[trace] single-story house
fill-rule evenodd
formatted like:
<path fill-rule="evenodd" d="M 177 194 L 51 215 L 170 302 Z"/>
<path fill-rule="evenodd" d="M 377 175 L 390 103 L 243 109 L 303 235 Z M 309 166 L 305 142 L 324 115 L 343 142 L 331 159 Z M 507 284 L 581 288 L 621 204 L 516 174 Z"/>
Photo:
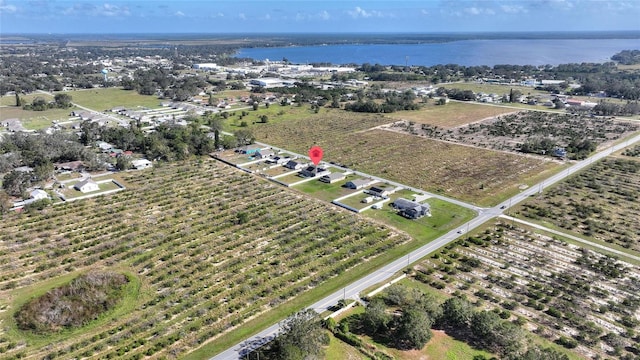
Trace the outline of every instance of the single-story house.
<path fill-rule="evenodd" d="M 331 173 L 323 176 L 319 179 L 322 182 L 329 183 L 333 183 L 342 180 L 346 178 L 346 175 L 343 173 Z"/>
<path fill-rule="evenodd" d="M 553 156 L 563 158 L 567 156 L 567 151 L 564 149 L 566 148 L 557 148 L 553 150 Z"/>
<path fill-rule="evenodd" d="M 34 170 L 34 168 L 26 166 L 22 166 L 14 169 L 14 171 L 22 172 L 27 173 L 32 173 Z"/>
<path fill-rule="evenodd" d="M 288 163 L 291 159 L 290 157 L 286 156 L 284 157 L 280 156 L 276 156 L 272 158 L 266 160 L 267 163 L 278 164 L 284 164 Z"/>
<path fill-rule="evenodd" d="M 259 159 L 263 159 L 270 158 L 275 155 L 274 151 L 271 149 L 259 149 L 259 150 L 255 152 L 255 157 Z"/>
<path fill-rule="evenodd" d="M 350 189 L 354 189 L 358 190 L 370 185 L 375 182 L 374 180 L 370 179 L 356 179 L 351 181 L 349 181 L 343 186 Z"/>
<path fill-rule="evenodd" d="M 37 189 L 30 192 L 30 194 L 31 198 L 37 201 L 37 200 L 48 199 L 49 197 L 48 193 L 43 190 L 39 189 Z"/>
<path fill-rule="evenodd" d="M 383 188 L 374 186 L 367 190 L 365 192 L 371 195 L 383 198 L 386 198 L 395 191 L 395 187 L 385 187 Z"/>
<path fill-rule="evenodd" d="M 286 168 L 293 170 L 297 170 L 301 169 L 306 165 L 293 160 L 289 160 L 284 166 Z"/>
<path fill-rule="evenodd" d="M 310 165 L 300 171 L 300 175 L 304 177 L 310 177 L 321 176 L 325 175 L 329 173 L 327 169 L 325 168 L 317 167 L 314 165 Z"/>
<path fill-rule="evenodd" d="M 262 149 L 261 148 L 261 147 L 257 145 L 250 145 L 242 147 L 239 150 L 240 153 L 249 155 L 253 155 Z"/>
<path fill-rule="evenodd" d="M 398 210 L 399 214 L 409 219 L 416 219 L 420 218 L 424 216 L 430 216 L 430 208 L 429 204 L 422 204 L 406 199 L 402 198 L 398 198 L 391 204 L 394 209 Z"/>
<path fill-rule="evenodd" d="M 71 161 L 73 162 L 68 162 L 55 164 L 55 170 L 60 171 L 82 171 L 85 167 L 83 162 L 81 161 Z"/>
<path fill-rule="evenodd" d="M 94 181 L 90 178 L 87 178 L 75 184 L 74 187 L 75 189 L 84 193 L 92 192 L 94 191 L 98 191 L 99 189 L 99 185 Z"/>
<path fill-rule="evenodd" d="M 101 150 L 102 152 L 106 152 L 110 151 L 113 147 L 111 144 L 104 142 L 98 142 L 97 145 Z"/>
<path fill-rule="evenodd" d="M 131 165 L 137 170 L 140 170 L 152 167 L 152 162 L 146 159 L 137 159 L 131 161 Z"/>

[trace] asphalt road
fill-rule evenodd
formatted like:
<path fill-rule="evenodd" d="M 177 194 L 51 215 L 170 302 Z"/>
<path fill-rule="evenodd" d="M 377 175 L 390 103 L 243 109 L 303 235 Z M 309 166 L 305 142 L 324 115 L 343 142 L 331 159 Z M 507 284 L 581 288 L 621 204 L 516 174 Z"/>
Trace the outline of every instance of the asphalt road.
<path fill-rule="evenodd" d="M 397 186 L 401 186 L 416 192 L 425 194 L 451 202 L 478 211 L 478 216 L 429 243 L 369 274 L 342 289 L 331 294 L 308 307 L 320 313 L 326 310 L 343 298 L 357 298 L 363 290 L 388 280 L 395 274 L 405 268 L 410 264 L 417 261 L 458 238 L 464 233 L 471 231 L 492 219 L 500 216 L 512 206 L 577 172 L 588 166 L 592 163 L 626 147 L 640 141 L 640 134 L 630 139 L 605 149 L 584 160 L 578 162 L 564 170 L 525 190 L 492 208 L 482 208 L 456 200 L 375 177 L 359 172 L 355 172 L 359 175 L 374 178 Z M 276 335 L 279 330 L 279 325 L 275 324 L 250 338 L 241 342 L 211 358 L 210 360 L 235 360 L 266 343 Z M 279 149 L 266 144 L 259 144 L 291 153 L 299 157 L 308 158 L 301 154 L 296 154 L 284 149 Z M 352 170 L 345 168 L 341 168 L 345 170 Z"/>

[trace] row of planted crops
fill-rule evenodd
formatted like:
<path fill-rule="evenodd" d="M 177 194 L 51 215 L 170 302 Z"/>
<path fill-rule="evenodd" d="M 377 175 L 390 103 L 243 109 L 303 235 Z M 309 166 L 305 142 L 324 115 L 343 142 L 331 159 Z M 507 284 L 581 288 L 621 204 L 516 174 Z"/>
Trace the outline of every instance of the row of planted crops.
<path fill-rule="evenodd" d="M 494 309 L 505 319 L 510 319 L 545 338 L 568 348 L 574 349 L 584 356 L 634 355 L 640 353 L 640 271 L 637 267 L 613 257 L 575 246 L 554 238 L 534 233 L 508 224 L 500 223 L 483 233 L 451 244 L 421 263 L 417 268 L 416 279 L 455 296 L 464 296 L 479 306 Z"/>
<path fill-rule="evenodd" d="M 212 161 L 168 165 L 141 173 L 123 174 L 128 190 L 117 194 L 48 208 L 43 211 L 5 216 L 0 237 L 0 305 L 2 320 L 0 332 L 0 354 L 13 357 L 42 358 L 80 358 L 92 356 L 107 358 L 173 357 L 183 355 L 207 342 L 215 341 L 244 322 L 280 305 L 394 246 L 409 241 L 407 237 L 319 201 L 314 201 L 265 181 Z M 139 279 L 141 286 L 134 305 L 126 313 L 99 319 L 101 326 L 87 326 L 85 330 L 69 329 L 53 334 L 24 334 L 14 328 L 10 315 L 19 306 L 16 299 L 47 286 L 63 276 L 77 274 L 97 268 L 128 272 Z"/>

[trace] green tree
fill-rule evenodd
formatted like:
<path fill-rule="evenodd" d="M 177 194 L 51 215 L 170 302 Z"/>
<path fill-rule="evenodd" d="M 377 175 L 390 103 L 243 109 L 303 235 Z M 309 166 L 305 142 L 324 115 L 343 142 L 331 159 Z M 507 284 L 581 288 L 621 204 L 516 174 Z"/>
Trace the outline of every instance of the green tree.
<path fill-rule="evenodd" d="M 274 351 L 271 358 L 284 360 L 321 359 L 325 356 L 323 347 L 328 344 L 329 339 L 327 334 L 323 328 L 317 314 L 312 310 L 304 310 L 289 317 L 284 323 L 282 327 L 283 333 L 274 340 Z"/>
<path fill-rule="evenodd" d="M 527 350 L 524 354 L 520 355 L 507 355 L 504 360 L 569 360 L 569 357 L 565 354 L 563 354 L 551 348 L 543 348 L 539 346 L 533 346 Z"/>
<path fill-rule="evenodd" d="M 131 159 L 127 156 L 119 156 L 116 161 L 116 163 L 115 167 L 120 171 L 129 170 L 132 166 Z"/>
<path fill-rule="evenodd" d="M 396 333 L 396 340 L 400 349 L 422 349 L 427 342 L 431 339 L 432 333 L 430 329 L 432 324 L 431 318 L 423 311 L 411 308 L 404 311 L 398 322 Z"/>
<path fill-rule="evenodd" d="M 386 312 L 386 306 L 383 300 L 375 298 L 369 302 L 363 315 L 362 316 L 362 323 L 368 332 L 373 335 L 386 331 L 388 325 L 391 320 L 391 315 Z"/>
<path fill-rule="evenodd" d="M 69 94 L 59 93 L 54 96 L 54 100 L 56 107 L 61 108 L 68 108 L 72 106 L 72 98 Z"/>
<path fill-rule="evenodd" d="M 10 199 L 9 195 L 5 192 L 0 192 L 0 215 L 1 215 L 7 212 L 11 209 L 12 205 L 11 199 Z"/>
<path fill-rule="evenodd" d="M 438 321 L 443 325 L 450 326 L 454 328 L 461 329 L 468 327 L 473 315 L 473 306 L 469 301 L 455 297 L 453 297 L 446 300 L 441 306 L 442 310 L 442 314 Z"/>
<path fill-rule="evenodd" d="M 19 171 L 14 170 L 4 176 L 2 184 L 4 189 L 7 194 L 14 196 L 21 196 L 31 184 L 31 173 L 27 172 Z"/>
<path fill-rule="evenodd" d="M 209 117 L 208 122 L 211 131 L 213 131 L 214 135 L 214 145 L 215 149 L 216 149 L 220 148 L 221 144 L 220 137 L 220 133 L 223 129 L 224 125 L 223 120 L 220 116 L 216 114 L 215 116 L 211 117 Z"/>
<path fill-rule="evenodd" d="M 237 141 L 238 146 L 242 146 L 252 144 L 255 140 L 255 138 L 251 130 L 247 129 L 238 129 L 234 134 L 235 137 Z"/>

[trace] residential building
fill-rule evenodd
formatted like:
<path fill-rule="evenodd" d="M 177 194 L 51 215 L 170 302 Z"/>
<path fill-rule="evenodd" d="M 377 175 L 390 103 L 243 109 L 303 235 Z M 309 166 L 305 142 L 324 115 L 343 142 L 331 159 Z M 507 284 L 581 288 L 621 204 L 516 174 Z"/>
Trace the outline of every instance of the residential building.
<path fill-rule="evenodd" d="M 375 181 L 371 179 L 357 179 L 350 181 L 345 184 L 344 187 L 357 190 L 362 189 L 374 183 L 375 183 Z"/>
<path fill-rule="evenodd" d="M 331 173 L 323 176 L 319 179 L 322 182 L 329 183 L 333 183 L 338 181 L 343 180 L 347 177 L 344 173 Z"/>
<path fill-rule="evenodd" d="M 94 181 L 90 178 L 87 178 L 75 184 L 74 187 L 77 190 L 83 192 L 81 193 L 86 193 L 96 191 L 100 190 L 99 189 L 99 185 Z"/>
<path fill-rule="evenodd" d="M 397 209 L 399 214 L 409 219 L 416 219 L 420 218 L 424 216 L 431 216 L 429 204 L 422 204 L 406 199 L 402 198 L 398 198 L 391 204 L 393 208 Z"/>

